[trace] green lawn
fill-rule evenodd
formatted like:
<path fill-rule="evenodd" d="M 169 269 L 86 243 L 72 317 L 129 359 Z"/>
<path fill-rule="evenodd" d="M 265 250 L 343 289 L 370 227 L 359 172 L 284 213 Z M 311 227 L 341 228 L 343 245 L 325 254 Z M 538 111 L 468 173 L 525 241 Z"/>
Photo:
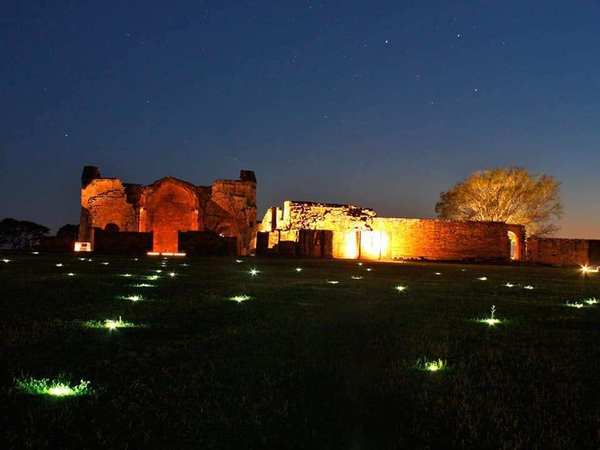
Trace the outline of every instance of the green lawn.
<path fill-rule="evenodd" d="M 340 261 L 245 258 L 239 263 L 229 258 L 170 258 L 164 268 L 159 258 L 106 257 L 94 255 L 91 261 L 81 261 L 74 255 L 5 255 L 11 262 L 0 262 L 0 398 L 6 425 L 1 427 L 0 448 L 169 448 L 367 449 L 390 448 L 600 448 L 600 305 L 572 308 L 563 304 L 600 295 L 600 273 L 584 277 L 575 269 L 439 264 L 377 264 Z M 57 377 L 61 374 L 75 384 L 84 379 L 94 391 L 89 395 L 59 398 L 27 394 L 18 388 L 17 379 Z M 144 327 L 112 330 L 86 327 L 84 322 L 119 318 Z M 425 358 L 446 360 L 449 369 L 434 373 L 415 369 L 418 360 Z M 503 323 L 493 327 L 472 320 L 489 316 L 492 304 Z M 239 303 L 228 298 L 245 294 L 253 298 Z M 141 295 L 145 298 L 135 303 L 120 296 Z M 252 267 L 261 271 L 254 277 L 248 273 Z M 132 287 L 143 282 L 156 287 Z"/>

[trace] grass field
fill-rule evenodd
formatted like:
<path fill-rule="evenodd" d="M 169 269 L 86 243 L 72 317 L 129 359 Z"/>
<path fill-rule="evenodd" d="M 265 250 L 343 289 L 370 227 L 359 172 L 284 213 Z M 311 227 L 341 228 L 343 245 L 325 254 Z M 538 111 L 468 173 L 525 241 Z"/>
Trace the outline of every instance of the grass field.
<path fill-rule="evenodd" d="M 600 304 L 571 308 L 564 304 L 600 296 L 600 274 L 583 275 L 575 269 L 439 264 L 359 264 L 348 261 L 206 258 L 162 259 L 95 256 L 85 262 L 72 255 L 13 255 L 0 264 L 0 391 L 4 420 L 0 448 L 186 448 L 353 449 L 398 448 L 600 448 Z M 74 384 L 89 380 L 88 395 L 65 397 L 33 395 L 20 388 L 19 382 L 31 378 L 61 378 Z M 87 325 L 121 317 L 123 321 L 142 326 L 111 330 Z M 434 373 L 416 369 L 417 361 L 442 359 L 447 367 Z M 472 319 L 489 317 L 492 304 L 501 323 L 492 327 Z M 244 295 L 252 297 L 244 302 L 229 299 Z M 144 296 L 137 302 L 123 297 Z"/>

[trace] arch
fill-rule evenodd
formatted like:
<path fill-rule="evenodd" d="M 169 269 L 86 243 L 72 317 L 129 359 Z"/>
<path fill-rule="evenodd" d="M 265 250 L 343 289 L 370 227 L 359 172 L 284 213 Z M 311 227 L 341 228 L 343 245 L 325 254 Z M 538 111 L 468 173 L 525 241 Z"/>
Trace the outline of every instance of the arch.
<path fill-rule="evenodd" d="M 199 227 L 198 197 L 193 187 L 188 183 L 169 177 L 156 181 L 144 194 L 142 200 L 145 231 L 153 231 L 153 252 L 177 252 L 179 248 L 179 231 L 197 231 Z"/>
<path fill-rule="evenodd" d="M 120 231 L 120 229 L 118 225 L 112 222 L 105 225 L 104 229 L 107 232 L 115 233 Z"/>
<path fill-rule="evenodd" d="M 511 231 L 507 232 L 510 245 L 510 260 L 515 261 L 520 260 L 521 256 L 521 252 L 520 243 L 518 237 L 515 232 Z"/>

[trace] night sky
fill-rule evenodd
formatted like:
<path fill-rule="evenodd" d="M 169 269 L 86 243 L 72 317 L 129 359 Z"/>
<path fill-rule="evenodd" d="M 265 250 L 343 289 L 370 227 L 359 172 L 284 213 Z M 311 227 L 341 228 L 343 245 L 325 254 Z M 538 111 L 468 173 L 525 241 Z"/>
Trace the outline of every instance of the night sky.
<path fill-rule="evenodd" d="M 553 175 L 561 181 L 565 215 L 559 236 L 600 238 L 600 3 L 596 1 L 339 1 L 117 1 L 18 1 L 2 2 L 0 13 L 0 215 L 32 220 L 55 228 L 79 220 L 80 171 L 84 164 L 98 165 L 103 175 L 145 185 L 168 174 L 204 186 L 216 178 L 237 178 L 240 169 L 253 169 L 257 174 L 259 217 L 266 208 L 288 199 L 352 203 L 374 208 L 381 216 L 432 217 L 439 193 L 476 170 L 510 164 Z"/>

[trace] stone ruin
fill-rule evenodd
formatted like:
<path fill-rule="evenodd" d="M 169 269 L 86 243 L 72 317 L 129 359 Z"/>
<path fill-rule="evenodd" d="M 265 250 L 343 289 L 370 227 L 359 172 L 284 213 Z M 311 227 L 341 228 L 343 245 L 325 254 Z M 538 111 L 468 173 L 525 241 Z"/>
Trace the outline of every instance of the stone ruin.
<path fill-rule="evenodd" d="M 201 248 L 211 243 L 212 247 L 228 248 L 230 253 L 242 255 L 248 254 L 255 247 L 256 223 L 256 178 L 253 171 L 241 170 L 239 180 L 216 180 L 209 186 L 200 186 L 172 177 L 164 177 L 149 185 L 123 183 L 120 179 L 102 177 L 98 168 L 93 166 L 85 166 L 81 177 L 81 212 L 78 241 L 90 243 L 91 248 L 126 252 L 150 250 L 161 253 L 191 252 L 208 253 Z"/>

